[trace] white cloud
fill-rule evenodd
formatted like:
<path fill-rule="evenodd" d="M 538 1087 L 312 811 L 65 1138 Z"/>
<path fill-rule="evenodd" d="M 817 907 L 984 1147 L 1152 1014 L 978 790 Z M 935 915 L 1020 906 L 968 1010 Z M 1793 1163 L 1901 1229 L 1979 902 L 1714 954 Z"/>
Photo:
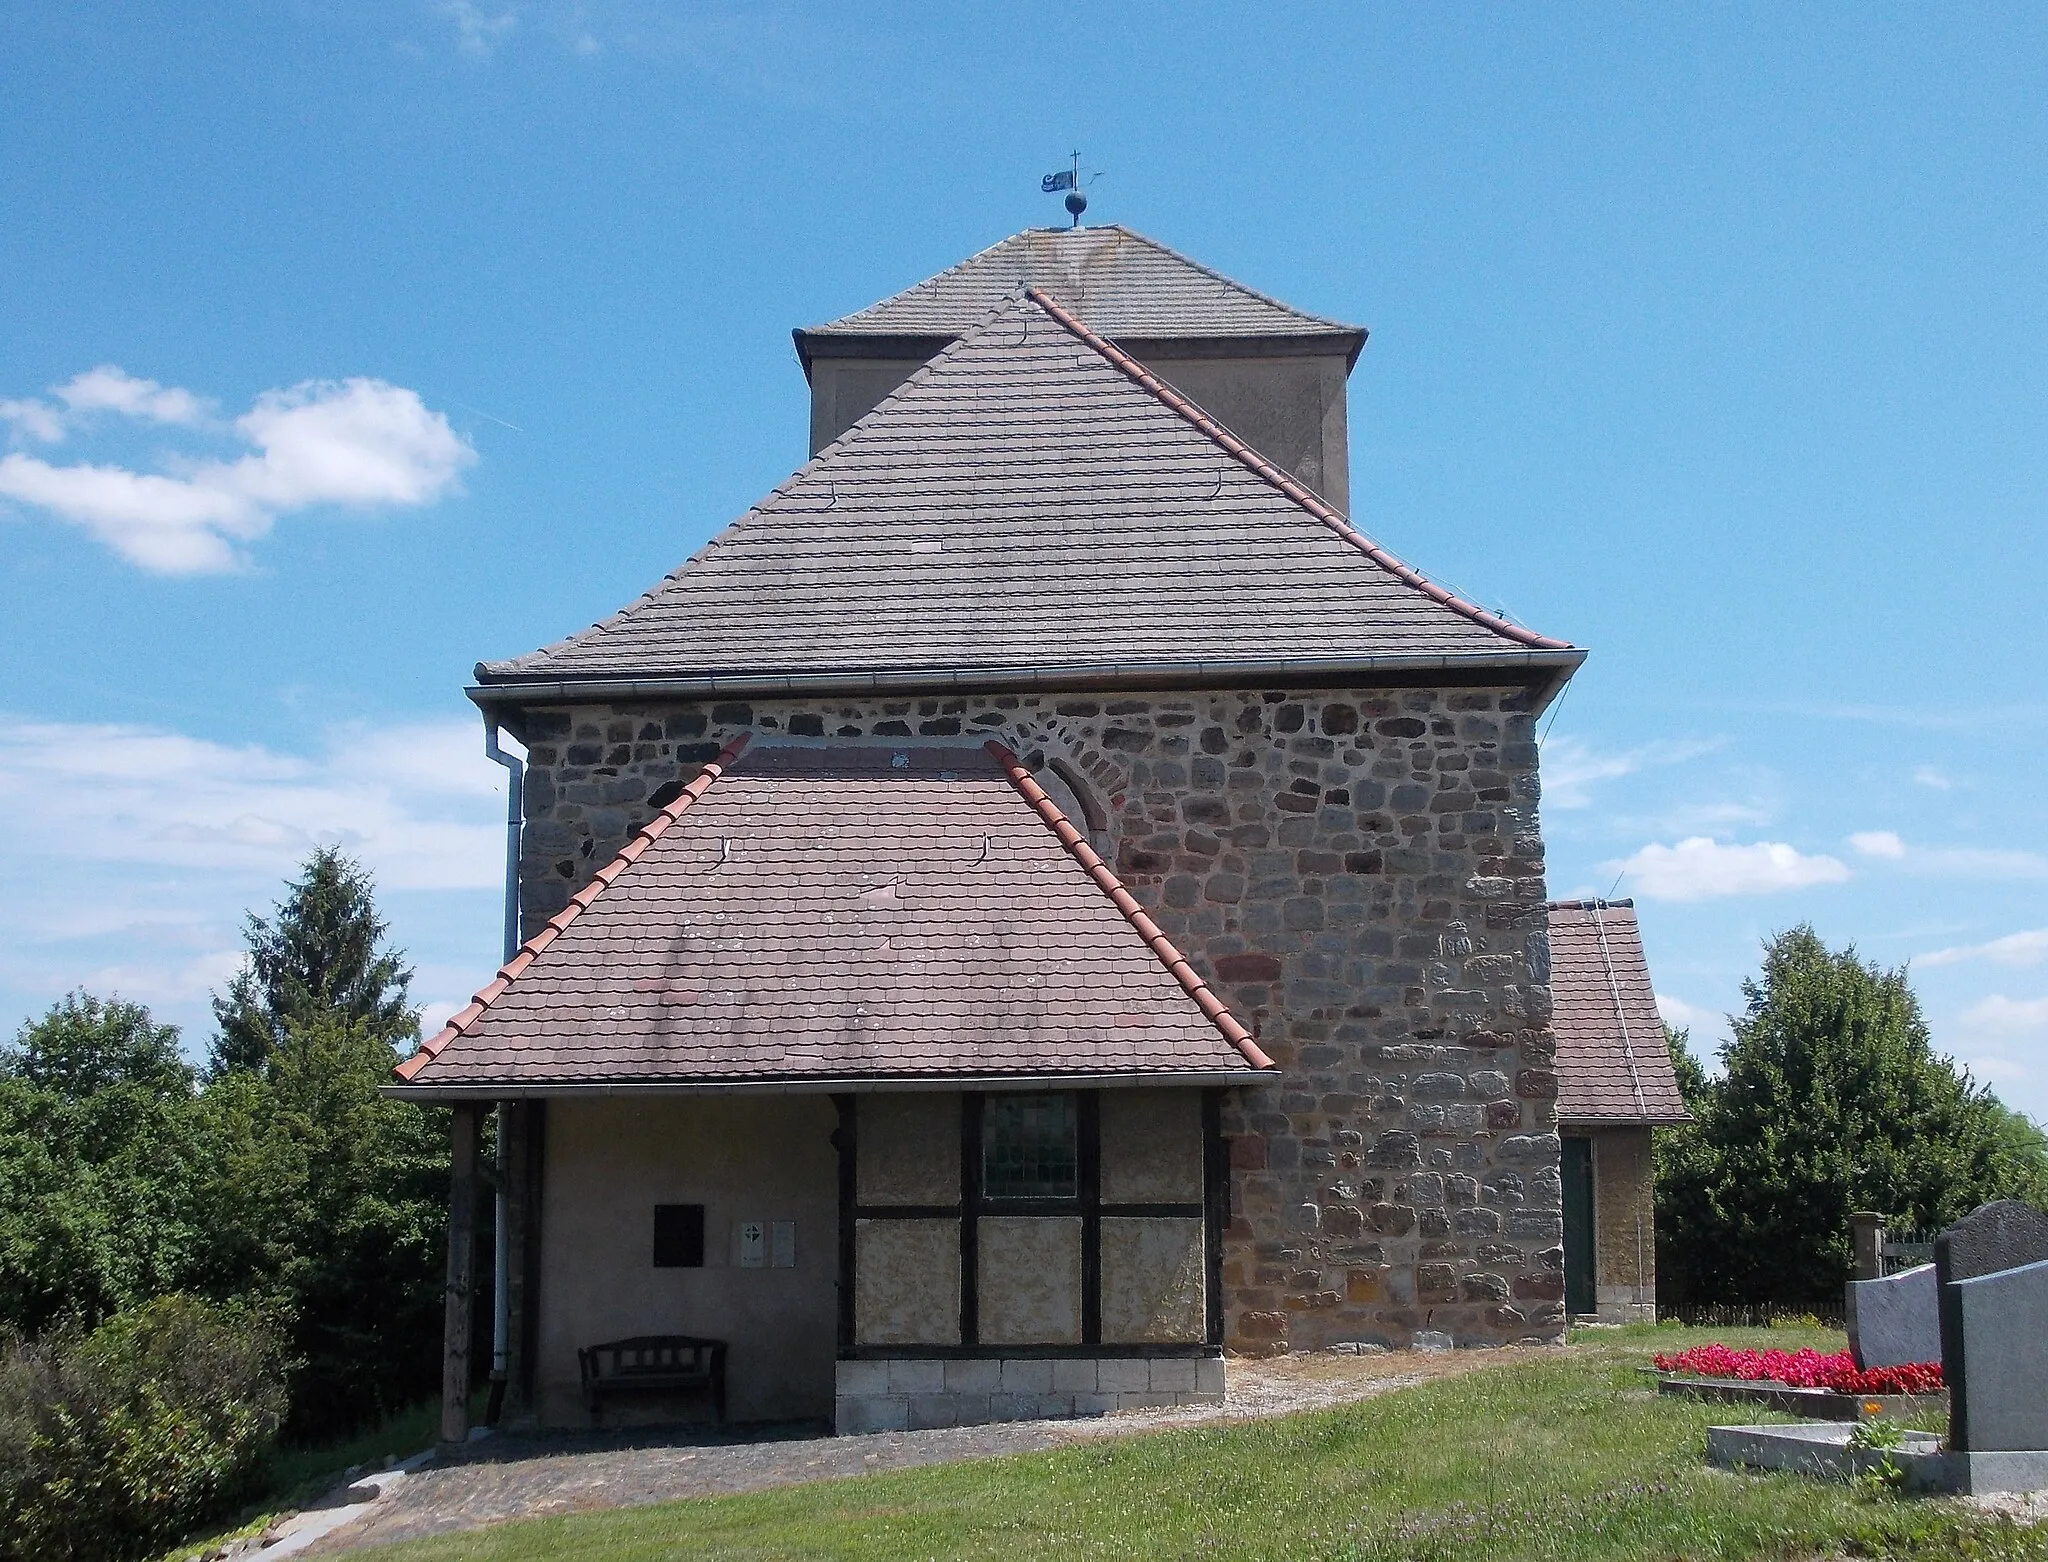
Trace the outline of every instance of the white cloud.
<path fill-rule="evenodd" d="M 1952 779 L 1933 766 L 1919 766 L 1912 772 L 1912 779 L 1919 785 L 1941 791 L 1951 790 L 1955 784 Z"/>
<path fill-rule="evenodd" d="M 2048 962 L 2048 928 L 2013 933 L 1978 945 L 1950 947 L 1936 950 L 1920 958 L 1916 963 L 1922 966 L 1940 966 L 1981 959 L 1998 964 L 2017 967 L 2031 966 Z"/>
<path fill-rule="evenodd" d="M 245 544 L 262 537 L 279 515 L 325 503 L 356 507 L 425 505 L 458 488 L 460 474 L 477 459 L 474 449 L 412 391 L 371 378 L 310 382 L 263 393 L 232 430 L 252 450 L 235 459 L 179 459 L 165 472 L 139 472 L 119 465 L 57 464 L 17 451 L 0 458 L 0 496 L 40 508 L 82 527 L 134 564 L 163 574 L 219 573 L 246 565 Z M 81 375 L 56 392 L 67 404 L 169 423 L 195 423 L 205 417 L 204 405 L 189 392 L 161 387 L 108 366 Z"/>
<path fill-rule="evenodd" d="M 1961 1019 L 1963 1024 L 1976 1030 L 2007 1036 L 2019 1036 L 2048 1031 L 2048 998 L 2014 1000 L 2001 994 L 1992 994 L 1978 1001 L 1963 1012 Z"/>
<path fill-rule="evenodd" d="M 1577 809 L 1592 806 L 1591 788 L 1594 783 L 1630 775 L 1644 768 L 1680 763 L 1720 747 L 1719 742 L 1695 741 L 1662 741 L 1619 752 L 1602 753 L 1572 736 L 1553 736 L 1542 745 L 1541 774 L 1546 808 Z"/>
<path fill-rule="evenodd" d="M 152 868 L 282 876 L 319 844 L 337 844 L 364 861 L 386 887 L 413 889 L 485 888 L 502 880 L 502 833 L 488 819 L 501 772 L 481 756 L 478 729 L 472 722 L 434 722 L 379 729 L 343 728 L 330 733 L 325 754 L 311 759 L 253 745 L 233 746 L 145 727 L 14 721 L 0 725 L 0 810 L 23 858 L 49 841 L 64 841 L 70 860 Z"/>
<path fill-rule="evenodd" d="M 439 0 L 434 9 L 454 25 L 458 47 L 463 53 L 478 57 L 488 57 L 518 26 L 518 15 L 512 10 L 489 11 L 472 0 Z"/>
<path fill-rule="evenodd" d="M 115 365 L 101 365 L 49 390 L 56 403 L 31 399 L 0 401 L 0 419 L 11 423 L 19 434 L 45 442 L 57 442 L 97 413 L 107 412 L 147 422 L 196 427 L 211 422 L 213 404 L 187 390 L 133 376 Z"/>
<path fill-rule="evenodd" d="M 2036 852 L 2003 848 L 1927 847 L 1911 844 L 1893 831 L 1868 831 L 1851 834 L 1848 842 L 1860 855 L 1897 862 L 1904 870 L 1921 876 L 1990 880 L 2048 880 L 2048 857 Z"/>
<path fill-rule="evenodd" d="M 1697 1041 L 1700 1037 L 1724 1033 L 1727 1028 L 1726 1017 L 1723 1013 L 1696 1006 L 1667 993 L 1657 992 L 1654 997 L 1662 1020 L 1674 1029 L 1691 1031 Z"/>
<path fill-rule="evenodd" d="M 1724 844 L 1702 835 L 1682 840 L 1675 846 L 1650 843 L 1625 859 L 1605 866 L 1624 872 L 1633 891 L 1653 900 L 1695 901 L 1741 895 L 1770 893 L 1843 882 L 1852 876 L 1846 865 L 1832 856 L 1803 854 L 1788 844 L 1769 842 L 1740 845 Z"/>
<path fill-rule="evenodd" d="M 175 425 L 198 425 L 211 418 L 211 404 L 186 389 L 163 386 L 152 380 L 131 376 L 115 365 L 100 365 L 53 389 L 53 394 L 74 413 L 107 411 L 142 420 Z"/>
<path fill-rule="evenodd" d="M 503 771 L 483 757 L 478 723 L 454 720 L 335 727 L 306 755 L 255 744 L 225 744 L 153 727 L 44 722 L 0 715 L 0 854 L 15 864 L 41 863 L 32 892 L 0 899 L 0 992 L 23 1014 L 39 1010 L 75 984 L 149 1003 L 202 1039 L 210 1024 L 206 1001 L 240 966 L 244 913 L 266 913 L 314 845 L 336 843 L 370 868 L 395 942 L 418 961 L 415 996 L 441 1013 L 452 1012 L 497 966 L 503 862 Z"/>
<path fill-rule="evenodd" d="M 9 424 L 18 435 L 46 442 L 60 441 L 65 435 L 65 423 L 61 412 L 45 403 L 31 399 L 0 400 L 0 420 Z"/>

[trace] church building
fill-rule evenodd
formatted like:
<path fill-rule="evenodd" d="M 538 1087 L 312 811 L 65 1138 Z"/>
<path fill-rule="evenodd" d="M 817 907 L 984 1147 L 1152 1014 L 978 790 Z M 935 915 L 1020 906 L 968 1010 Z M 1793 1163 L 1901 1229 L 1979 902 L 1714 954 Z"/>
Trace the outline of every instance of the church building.
<path fill-rule="evenodd" d="M 499 1110 L 505 1417 L 510 1424 L 572 1425 L 722 1412 L 737 1420 L 831 1418 L 842 1431 L 946 1425 L 1218 1398 L 1230 1357 L 1359 1342 L 1469 1346 L 1561 1338 L 1567 1297 L 1559 1075 L 1535 724 L 1586 653 L 1466 601 L 1392 556 L 1349 519 L 1346 381 L 1366 333 L 1282 304 L 1122 226 L 1026 231 L 861 312 L 795 333 L 812 394 L 809 462 L 616 615 L 521 657 L 479 664 L 471 699 L 528 750 L 517 866 L 521 947 L 495 980 L 399 1068 L 391 1093 L 457 1108 L 450 1381 L 467 1384 L 470 1180 L 481 1114 Z"/>

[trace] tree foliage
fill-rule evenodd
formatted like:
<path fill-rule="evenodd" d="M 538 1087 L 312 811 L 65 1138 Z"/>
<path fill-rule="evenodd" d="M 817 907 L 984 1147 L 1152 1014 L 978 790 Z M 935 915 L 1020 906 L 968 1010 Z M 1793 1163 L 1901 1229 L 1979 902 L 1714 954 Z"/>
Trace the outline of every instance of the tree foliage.
<path fill-rule="evenodd" d="M 446 1112 L 381 1096 L 414 1017 L 404 1006 L 407 973 L 401 956 L 385 948 L 368 881 L 347 859 L 325 850 L 311 857 L 271 924 L 251 919 L 251 960 L 222 1009 L 223 1035 L 203 1084 L 180 1054 L 178 1032 L 138 1005 L 73 993 L 0 1049 L 0 1334 L 83 1331 L 171 1292 L 254 1309 L 270 1321 L 291 1360 L 289 1433 L 304 1436 L 351 1429 L 433 1393 L 438 1384 L 448 1160 Z"/>
<path fill-rule="evenodd" d="M 1838 1305 L 1851 1262 L 1848 1215 L 1871 1209 L 1908 1228 L 1945 1226 L 1987 1199 L 2015 1196 L 2048 1208 L 2048 1161 L 2039 1132 L 1935 1050 L 1905 971 L 1863 962 L 1852 949 L 1830 951 L 1809 926 L 1779 934 L 1766 945 L 1762 973 L 1743 986 L 1748 1011 L 1735 1019 L 1721 1079 L 1709 1079 L 1674 1035 L 1674 1059 L 1695 1123 L 1658 1136 L 1659 1287 L 1683 1301 Z"/>
<path fill-rule="evenodd" d="M 0 1057 L 0 1324 L 31 1332 L 68 1317 L 88 1323 L 179 1286 L 204 1239 L 191 1207 L 204 1153 L 190 1135 L 195 1077 L 178 1052 L 176 1027 L 156 1025 L 142 1006 L 72 994 L 21 1031 Z"/>
<path fill-rule="evenodd" d="M 211 1049 L 210 1073 L 260 1069 L 284 1043 L 293 1024 L 337 1016 L 363 1024 L 369 1034 L 391 1045 L 416 1032 L 418 1015 L 409 1005 L 410 971 L 399 954 L 385 946 L 386 924 L 377 916 L 371 879 L 361 865 L 330 846 L 314 851 L 271 919 L 249 915 L 244 933 L 249 951 L 243 968 L 213 1004 L 219 1031 Z"/>
<path fill-rule="evenodd" d="M 185 1296 L 167 1296 L 112 1318 L 90 1333 L 67 1328 L 37 1342 L 10 1341 L 0 1351 L 0 1562 L 58 1559 L 105 1562 L 154 1554 L 200 1523 L 217 1518 L 252 1489 L 285 1411 L 279 1352 L 265 1321 L 248 1310 L 215 1308 Z"/>
<path fill-rule="evenodd" d="M 193 1071 L 180 1052 L 178 1028 L 155 1022 L 146 1007 L 117 1000 L 107 1001 L 76 991 L 60 1001 L 41 1020 L 22 1027 L 12 1045 L 0 1050 L 0 1074 L 77 1101 L 116 1085 L 133 1086 L 160 1097 L 187 1097 L 194 1087 Z"/>
<path fill-rule="evenodd" d="M 203 1139 L 214 1148 L 217 1169 L 201 1190 L 200 1222 L 215 1240 L 199 1287 L 209 1294 L 259 1297 L 284 1318 L 295 1359 L 290 1432 L 307 1435 L 362 1425 L 430 1393 L 437 1385 L 449 1160 L 446 1111 L 381 1097 L 397 1054 L 363 1022 L 332 1015 L 295 1023 L 261 1074 L 233 1073 L 212 1082 L 199 1103 Z"/>

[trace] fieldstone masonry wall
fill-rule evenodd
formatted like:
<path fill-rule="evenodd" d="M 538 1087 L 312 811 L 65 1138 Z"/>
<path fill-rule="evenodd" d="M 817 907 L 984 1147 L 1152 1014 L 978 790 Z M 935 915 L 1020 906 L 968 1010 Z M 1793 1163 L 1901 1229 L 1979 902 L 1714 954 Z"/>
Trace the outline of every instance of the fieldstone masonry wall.
<path fill-rule="evenodd" d="M 527 933 L 534 931 L 731 737 L 971 743 L 992 736 L 1089 793 L 1125 883 L 1257 1034 L 1283 1074 L 1235 1092 L 1224 1118 L 1234 1171 L 1224 1274 L 1229 1345 L 1254 1354 L 1364 1340 L 1403 1345 L 1422 1332 L 1468 1345 L 1560 1336 L 1563 1325 L 1562 1231 L 1537 754 L 1525 690 L 1453 688 L 987 696 L 720 703 L 625 710 L 585 706 L 527 713 L 530 764 L 521 893 Z"/>

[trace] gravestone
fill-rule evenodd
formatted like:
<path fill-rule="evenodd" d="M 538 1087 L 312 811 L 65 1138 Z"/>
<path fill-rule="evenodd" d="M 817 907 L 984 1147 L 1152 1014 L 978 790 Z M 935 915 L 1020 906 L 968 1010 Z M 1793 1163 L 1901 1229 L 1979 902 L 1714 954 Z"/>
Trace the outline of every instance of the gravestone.
<path fill-rule="evenodd" d="M 1848 1282 L 1846 1296 L 1846 1320 L 1851 1350 L 1858 1365 L 1865 1369 L 1941 1360 L 1942 1350 L 1936 1270 L 1932 1264 L 1923 1264 L 1888 1277 Z"/>
<path fill-rule="evenodd" d="M 1963 1350 L 1963 1368 L 1952 1388 L 1952 1405 L 1962 1404 L 1960 1428 L 1952 1422 L 1950 1448 L 1973 1453 L 2048 1449 L 2048 1262 L 2037 1262 L 1952 1283 Z"/>
<path fill-rule="evenodd" d="M 1967 1284 L 2011 1270 L 2048 1263 L 2048 1217 L 2019 1201 L 2003 1200 L 1983 1205 L 1938 1236 L 1935 1245 L 1943 1371 L 1950 1394 L 1950 1449 L 1959 1453 L 1978 1451 L 1970 1439 L 1972 1420 L 1970 1397 L 1973 1383 L 1982 1388 L 1990 1382 L 1983 1372 L 1996 1369 L 1987 1361 L 1981 1371 L 1972 1367 L 1969 1350 L 1973 1341 L 2001 1363 L 2014 1354 L 2048 1349 L 2048 1338 L 2039 1334 L 2014 1336 L 2001 1347 L 1993 1330 L 1993 1318 L 2017 1319 L 2028 1304 L 2022 1300 L 2036 1280 L 2019 1281 L 2017 1289 L 1993 1288 L 1979 1304 L 1977 1326 L 1965 1329 L 1963 1289 Z"/>

